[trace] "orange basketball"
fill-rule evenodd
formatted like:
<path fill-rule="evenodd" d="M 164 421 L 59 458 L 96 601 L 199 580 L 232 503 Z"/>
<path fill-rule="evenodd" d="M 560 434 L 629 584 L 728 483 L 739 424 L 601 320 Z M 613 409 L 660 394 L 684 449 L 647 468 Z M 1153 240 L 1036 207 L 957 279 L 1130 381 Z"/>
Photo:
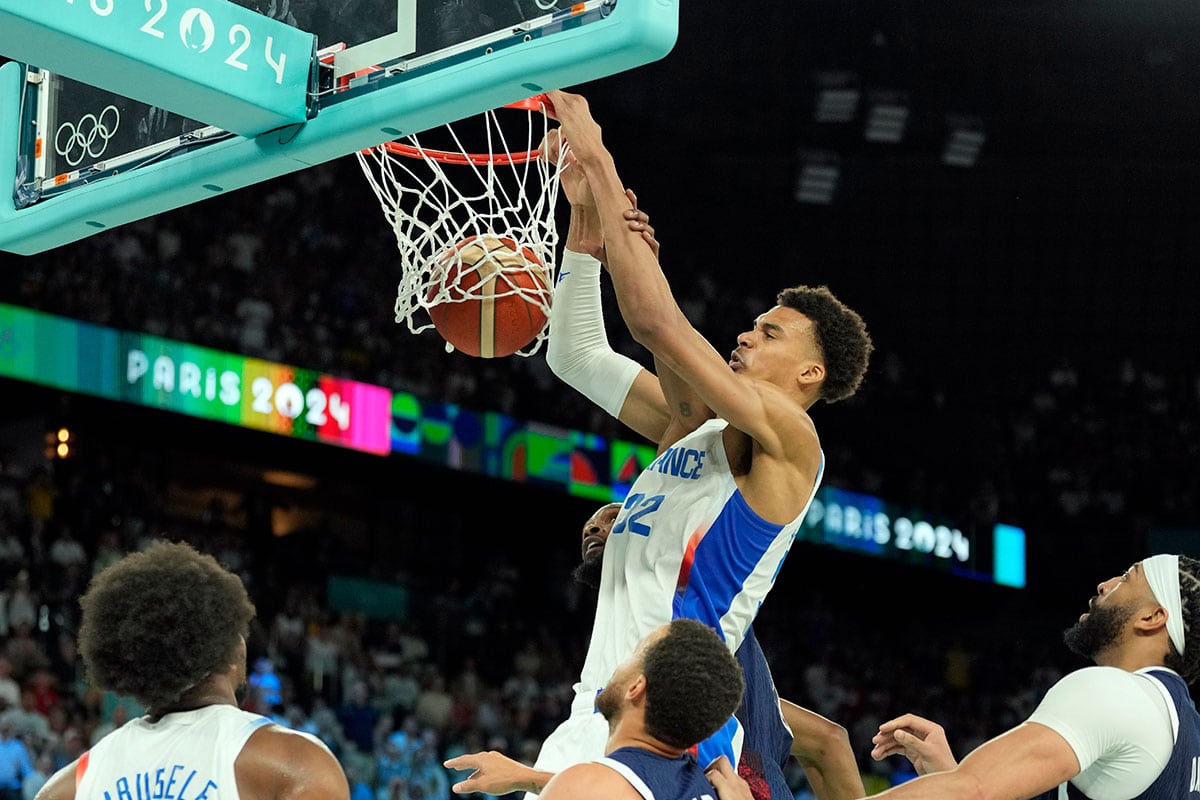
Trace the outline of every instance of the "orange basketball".
<path fill-rule="evenodd" d="M 520 247 L 510 239 L 491 236 L 477 236 L 462 241 L 440 259 L 441 280 L 430 287 L 426 297 L 432 322 L 443 338 L 461 352 L 477 357 L 491 358 L 511 355 L 532 342 L 545 326 L 550 296 L 548 281 L 540 260 L 528 248 Z"/>

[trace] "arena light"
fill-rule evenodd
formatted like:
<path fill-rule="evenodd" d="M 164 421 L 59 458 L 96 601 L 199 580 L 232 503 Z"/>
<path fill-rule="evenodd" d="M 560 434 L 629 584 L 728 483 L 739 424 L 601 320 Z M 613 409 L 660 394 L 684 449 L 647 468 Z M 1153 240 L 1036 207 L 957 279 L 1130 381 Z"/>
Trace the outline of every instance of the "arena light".
<path fill-rule="evenodd" d="M 796 200 L 801 203 L 825 205 L 830 204 L 836 191 L 840 176 L 840 159 L 837 154 L 825 151 L 803 151 L 801 154 L 794 195 Z"/>
<path fill-rule="evenodd" d="M 877 90 L 869 93 L 866 105 L 868 109 L 864 132 L 865 141 L 884 143 L 897 143 L 903 140 L 905 134 L 910 113 L 907 96 L 904 92 L 889 90 Z"/>
<path fill-rule="evenodd" d="M 851 121 L 856 117 L 861 94 L 857 75 L 847 71 L 818 71 L 814 75 L 816 90 L 814 112 L 814 121 L 822 123 L 843 123 Z"/>
<path fill-rule="evenodd" d="M 947 134 L 941 160 L 945 165 L 963 168 L 970 168 L 976 164 L 986 139 L 986 132 L 982 122 L 978 117 L 958 114 L 947 115 Z"/>

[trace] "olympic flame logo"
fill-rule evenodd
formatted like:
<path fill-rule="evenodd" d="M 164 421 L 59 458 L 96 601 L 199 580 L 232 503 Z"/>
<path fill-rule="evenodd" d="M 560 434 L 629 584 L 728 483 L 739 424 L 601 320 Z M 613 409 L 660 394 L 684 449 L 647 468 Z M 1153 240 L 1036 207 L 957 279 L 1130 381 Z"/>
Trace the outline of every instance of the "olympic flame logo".
<path fill-rule="evenodd" d="M 109 104 L 98 116 L 91 113 L 86 114 L 76 123 L 66 122 L 59 126 L 55 136 L 55 151 L 72 167 L 78 166 L 87 156 L 93 159 L 101 157 L 106 150 L 108 142 L 116 132 L 120 123 L 120 113 L 116 106 Z"/>

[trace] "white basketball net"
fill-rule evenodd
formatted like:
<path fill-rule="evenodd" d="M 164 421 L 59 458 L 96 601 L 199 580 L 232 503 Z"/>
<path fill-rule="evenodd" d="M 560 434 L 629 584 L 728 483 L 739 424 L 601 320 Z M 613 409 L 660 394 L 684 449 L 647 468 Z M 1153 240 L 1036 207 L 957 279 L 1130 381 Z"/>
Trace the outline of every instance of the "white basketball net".
<path fill-rule="evenodd" d="M 437 150 L 423 146 L 415 134 L 356 153 L 357 158 L 394 233 L 401 259 L 401 275 L 395 303 L 395 320 L 416 334 L 434 327 L 427 312 L 432 305 L 482 298 L 480 284 L 450 294 L 441 281 L 449 263 L 461 268 L 460 278 L 478 267 L 463 266 L 455 245 L 471 237 L 488 236 L 512 240 L 520 248 L 527 248 L 540 260 L 549 288 L 554 286 L 558 237 L 554 214 L 559 188 L 559 166 L 537 156 L 536 151 L 550 127 L 544 107 L 518 108 L 514 105 L 482 114 L 482 141 L 469 148 L 455 127 L 479 123 L 478 117 L 439 128 L 452 144 Z M 494 297 L 519 293 L 549 314 L 549 292 L 538 295 L 497 281 Z M 528 356 L 538 352 L 548 333 L 548 325 L 517 355 Z M 405 147 L 406 154 L 395 152 L 397 144 Z"/>

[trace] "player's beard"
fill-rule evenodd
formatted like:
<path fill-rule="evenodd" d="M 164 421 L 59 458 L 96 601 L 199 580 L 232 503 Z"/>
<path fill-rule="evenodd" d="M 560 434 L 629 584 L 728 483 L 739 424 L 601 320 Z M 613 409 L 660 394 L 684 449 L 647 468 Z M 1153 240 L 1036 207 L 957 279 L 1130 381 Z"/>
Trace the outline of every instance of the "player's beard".
<path fill-rule="evenodd" d="M 1126 624 L 1134 614 L 1135 609 L 1131 607 L 1105 606 L 1090 610 L 1087 616 L 1064 631 L 1063 638 L 1065 645 L 1073 652 L 1093 660 L 1118 641 Z"/>
<path fill-rule="evenodd" d="M 572 573 L 574 580 L 593 589 L 598 589 L 600 585 L 603 565 L 603 548 L 599 548 L 588 555 L 576 566 Z"/>
<path fill-rule="evenodd" d="M 611 724 L 620 710 L 620 696 L 622 693 L 610 683 L 605 689 L 598 694 L 595 699 L 594 704 L 596 711 L 600 713 L 605 720 Z"/>

